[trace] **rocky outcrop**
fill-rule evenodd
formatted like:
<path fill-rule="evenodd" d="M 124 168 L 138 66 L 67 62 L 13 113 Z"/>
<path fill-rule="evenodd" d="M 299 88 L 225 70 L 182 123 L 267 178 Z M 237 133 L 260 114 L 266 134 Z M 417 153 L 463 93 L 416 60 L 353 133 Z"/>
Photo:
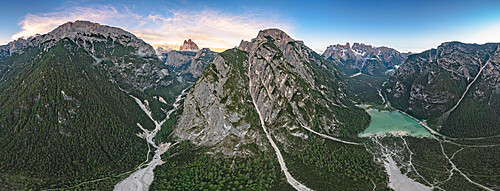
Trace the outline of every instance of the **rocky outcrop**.
<path fill-rule="evenodd" d="M 0 46 L 0 60 L 2 60 L 2 59 L 12 55 L 13 53 L 22 51 L 22 49 L 27 47 L 29 43 L 29 41 L 25 39 L 20 38 L 18 39 L 10 42 L 6 45 L 4 45 Z"/>
<path fill-rule="evenodd" d="M 99 24 L 88 21 L 77 21 L 73 22 L 68 22 L 58 27 L 47 34 L 30 37 L 21 43 L 25 46 L 41 46 L 46 50 L 51 47 L 60 40 L 66 38 L 71 39 L 77 43 L 88 51 L 93 52 L 94 50 L 92 44 L 98 42 L 105 42 L 110 41 L 118 43 L 126 47 L 133 47 L 135 50 L 135 54 L 142 56 L 148 56 L 150 57 L 155 55 L 154 49 L 149 45 L 131 33 L 119 28 Z"/>
<path fill-rule="evenodd" d="M 192 60 L 187 69 L 183 72 L 181 74 L 190 74 L 196 79 L 200 77 L 203 71 L 206 67 L 215 57 L 218 53 L 214 52 L 207 48 L 204 48 L 199 51 L 196 54 L 192 59 Z"/>
<path fill-rule="evenodd" d="M 182 46 L 180 46 L 179 51 L 198 51 L 199 49 L 197 45 L 190 39 L 188 41 L 184 41 Z"/>
<path fill-rule="evenodd" d="M 500 131 L 498 124 L 491 124 L 478 125 L 476 121 L 498 121 L 500 114 L 499 108 L 500 92 L 500 55 L 499 44 L 492 43 L 481 45 L 456 42 L 442 43 L 437 49 L 432 49 L 418 54 L 410 55 L 404 63 L 389 80 L 384 89 L 392 105 L 418 117 L 430 120 L 431 125 L 435 128 L 441 130 L 449 135 L 468 136 L 480 135 L 487 131 L 492 132 Z M 460 130 L 453 125 L 460 120 Z M 481 128 L 490 128 L 489 131 Z M 472 128 L 475 133 L 471 133 Z"/>
<path fill-rule="evenodd" d="M 167 48 L 158 47 L 155 51 L 157 56 L 162 60 L 164 60 L 165 59 L 164 54 L 168 53 L 168 52 L 172 51 L 171 49 Z"/>
<path fill-rule="evenodd" d="M 187 95 L 184 104 L 184 111 L 174 132 L 175 137 L 180 140 L 189 140 L 198 145 L 204 145 L 209 146 L 220 145 L 214 149 L 214 153 L 220 153 L 226 156 L 239 155 L 249 155 L 254 154 L 248 149 L 244 149 L 242 145 L 255 144 L 262 148 L 266 148 L 266 141 L 263 137 L 263 133 L 259 130 L 258 121 L 251 117 L 256 117 L 255 110 L 252 109 L 251 101 L 248 90 L 248 80 L 245 76 L 246 56 L 244 52 L 236 49 L 232 49 L 219 54 L 205 70 L 200 78 L 191 89 Z"/>
<path fill-rule="evenodd" d="M 394 49 L 386 47 L 375 47 L 361 43 L 355 43 L 351 46 L 348 42 L 346 45 L 331 45 L 325 50 L 322 56 L 334 62 L 345 72 L 349 75 L 357 73 L 362 73 L 374 76 L 390 76 L 398 66 L 402 64 L 407 55 L 399 52 Z"/>
<path fill-rule="evenodd" d="M 187 52 L 181 51 L 170 51 L 170 52 L 162 54 L 163 60 L 165 64 L 166 65 L 170 67 L 179 73 L 187 69 L 188 66 L 191 62 L 196 54 L 196 52 L 191 52 L 185 51 Z"/>
<path fill-rule="evenodd" d="M 207 48 L 204 48 L 196 52 L 190 51 L 172 51 L 162 54 L 163 59 L 166 65 L 171 69 L 179 76 L 181 76 L 185 80 L 194 81 L 200 77 L 202 72 L 205 68 L 215 57 L 218 53 L 214 52 Z"/>
<path fill-rule="evenodd" d="M 219 54 L 205 70 L 188 94 L 184 103 L 184 111 L 174 132 L 174 137 L 179 140 L 189 140 L 197 145 L 212 146 L 214 153 L 220 153 L 224 155 L 250 155 L 260 152 L 249 148 L 257 148 L 262 151 L 266 151 L 270 148 L 263 131 L 253 101 L 258 108 L 263 119 L 268 132 L 284 147 L 286 152 L 293 152 L 288 148 L 300 149 L 303 145 L 296 144 L 301 140 L 309 138 L 304 127 L 308 127 L 320 132 L 337 136 L 348 136 L 344 129 L 352 128 L 346 123 L 344 116 L 338 116 L 339 113 L 360 111 L 360 115 L 367 115 L 360 109 L 355 107 L 343 91 L 345 85 L 342 82 L 345 77 L 335 69 L 334 64 L 326 60 L 299 41 L 294 40 L 284 32 L 278 29 L 267 29 L 259 32 L 258 36 L 249 42 L 243 40 L 237 49 L 231 49 Z"/>

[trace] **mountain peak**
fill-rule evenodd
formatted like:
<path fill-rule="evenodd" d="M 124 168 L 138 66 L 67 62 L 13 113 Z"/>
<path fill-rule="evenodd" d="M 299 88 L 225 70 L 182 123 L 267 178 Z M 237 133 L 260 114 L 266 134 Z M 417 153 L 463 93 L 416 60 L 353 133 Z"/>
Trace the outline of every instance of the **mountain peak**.
<path fill-rule="evenodd" d="M 189 39 L 186 41 L 185 39 L 182 46 L 180 46 L 179 50 L 182 51 L 198 51 L 199 49 L 199 47 L 190 39 Z"/>
<path fill-rule="evenodd" d="M 257 38 L 260 39 L 265 39 L 268 35 L 268 37 L 272 37 L 274 39 L 289 40 L 293 41 L 293 39 L 287 34 L 283 31 L 279 29 L 275 28 L 269 28 L 271 29 L 267 29 L 259 31 Z"/>
<path fill-rule="evenodd" d="M 60 40 L 66 38 L 78 43 L 88 51 L 92 51 L 91 45 L 85 43 L 88 42 L 102 42 L 111 41 L 127 46 L 134 47 L 136 50 L 136 54 L 142 56 L 151 56 L 155 55 L 155 50 L 148 44 L 131 33 L 119 28 L 100 24 L 88 21 L 78 20 L 77 21 L 64 23 L 48 33 L 47 34 L 32 36 L 25 40 L 18 40 L 13 42 L 16 43 L 16 47 L 8 46 L 4 46 L 0 47 L 0 52 L 9 48 L 8 55 L 18 51 L 23 47 L 28 46 L 38 46 L 43 47 L 46 49 L 51 47 L 56 44 Z"/>
<path fill-rule="evenodd" d="M 69 27 L 78 28 L 85 28 L 93 26 L 100 26 L 100 24 L 99 23 L 95 23 L 90 21 L 80 20 L 78 20 L 74 22 L 68 22 L 64 24 L 59 26 L 58 28 L 60 27 L 64 27 L 71 28 Z"/>
<path fill-rule="evenodd" d="M 315 125 L 323 131 L 336 136 L 348 128 L 343 117 L 337 116 L 336 111 L 356 110 L 362 112 L 345 98 L 343 78 L 331 62 L 326 61 L 301 42 L 295 41 L 284 32 L 278 29 L 267 29 L 259 32 L 258 36 L 250 41 L 242 41 L 238 48 L 227 50 L 220 54 L 207 66 L 199 79 L 192 87 L 184 101 L 184 111 L 172 136 L 179 141 L 190 140 L 196 145 L 213 146 L 212 153 L 219 153 L 226 156 L 251 156 L 261 152 L 253 148 L 266 152 L 274 142 L 266 145 L 266 139 L 273 140 L 274 138 L 284 145 L 292 145 L 308 138 L 307 129 L 299 127 L 307 127 Z M 256 115 L 260 117 L 260 121 L 255 119 Z M 242 143 L 237 146 L 231 143 Z M 280 132 L 267 134 L 267 132 Z"/>
<path fill-rule="evenodd" d="M 290 42 L 304 43 L 302 42 L 296 41 L 283 31 L 279 29 L 275 28 L 269 28 L 271 29 L 260 30 L 256 38 L 254 38 L 250 41 L 241 40 L 240 45 L 239 44 L 238 49 L 248 52 L 253 48 L 258 48 L 262 42 L 266 42 L 270 39 L 269 38 L 273 40 L 277 43 L 280 44 L 285 45 Z"/>
<path fill-rule="evenodd" d="M 49 35 L 57 37 L 65 37 L 85 33 L 98 34 L 107 37 L 122 35 L 128 36 L 136 38 L 136 36 L 120 28 L 103 25 L 89 21 L 78 20 L 74 22 L 68 22 L 59 26 L 55 29 L 48 33 Z"/>

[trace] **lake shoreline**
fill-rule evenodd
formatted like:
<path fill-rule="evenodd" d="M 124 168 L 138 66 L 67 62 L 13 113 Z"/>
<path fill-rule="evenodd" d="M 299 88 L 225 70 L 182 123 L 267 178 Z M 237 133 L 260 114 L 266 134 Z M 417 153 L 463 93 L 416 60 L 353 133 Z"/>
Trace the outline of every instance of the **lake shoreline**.
<path fill-rule="evenodd" d="M 404 114 L 396 110 L 391 110 L 390 108 L 384 109 L 379 108 L 371 105 L 363 104 L 357 105 L 357 106 L 364 109 L 370 115 L 371 119 L 369 126 L 362 132 L 358 134 L 358 137 L 390 136 L 403 136 L 426 137 L 430 137 L 433 135 L 429 131 L 416 120 L 411 117 Z"/>

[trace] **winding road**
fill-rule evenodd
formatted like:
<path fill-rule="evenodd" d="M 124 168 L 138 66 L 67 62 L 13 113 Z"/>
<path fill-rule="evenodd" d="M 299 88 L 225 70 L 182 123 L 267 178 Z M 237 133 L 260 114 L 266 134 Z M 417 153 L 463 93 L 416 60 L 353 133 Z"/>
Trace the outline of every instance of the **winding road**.
<path fill-rule="evenodd" d="M 444 146 L 443 148 L 441 141 L 439 141 L 442 153 L 448 161 L 452 167 L 451 171 L 450 171 L 452 175 L 453 175 L 452 171 L 454 170 L 458 172 L 461 175 L 469 182 L 484 189 L 489 191 L 493 191 L 493 189 L 492 189 L 480 184 L 473 181 L 460 170 L 459 170 L 453 162 L 447 155 L 444 150 Z M 454 152 L 452 159 L 457 152 L 458 153 L 457 151 L 455 154 Z M 450 175 L 450 177 L 449 180 L 451 177 Z"/>
<path fill-rule="evenodd" d="M 473 184 L 486 190 L 492 190 L 492 189 L 473 181 L 469 177 L 456 167 L 452 160 L 455 155 L 465 147 L 495 147 L 500 145 L 496 144 L 486 145 L 466 145 L 455 142 L 451 140 L 478 140 L 492 138 L 500 136 L 500 135 L 491 136 L 491 137 L 467 138 L 454 138 L 448 137 L 436 131 L 423 122 L 410 115 L 405 112 L 395 108 L 394 109 L 413 119 L 425 128 L 432 134 L 436 136 L 432 138 L 437 140 L 440 144 L 442 153 L 453 168 L 450 171 L 450 175 L 446 181 L 451 179 L 451 176 L 453 176 L 453 171 L 457 171 L 461 175 L 469 182 Z M 467 88 L 455 106 L 446 113 L 444 114 L 446 118 L 460 103 L 465 96 L 467 92 L 471 86 L 476 80 L 480 75 L 485 67 L 490 63 L 488 62 L 482 66 L 480 70 L 472 82 L 468 84 Z M 461 147 L 461 149 L 454 153 L 450 159 L 446 154 L 442 145 L 442 142 L 450 143 Z M 379 90 L 379 94 L 384 102 L 385 101 L 384 97 L 380 94 Z M 389 102 L 387 102 L 387 106 L 391 107 Z M 410 152 L 409 147 L 406 145 L 407 148 Z M 423 179 L 428 183 L 430 182 Z M 442 189 L 437 187 L 435 188 Z M 406 140 L 405 143 L 406 144 Z"/>
<path fill-rule="evenodd" d="M 333 137 L 331 137 L 331 136 L 319 133 L 309 128 L 309 127 L 304 126 L 302 127 L 309 131 L 321 137 L 335 141 L 347 144 L 356 145 L 364 145 L 360 143 L 347 141 L 343 140 Z"/>

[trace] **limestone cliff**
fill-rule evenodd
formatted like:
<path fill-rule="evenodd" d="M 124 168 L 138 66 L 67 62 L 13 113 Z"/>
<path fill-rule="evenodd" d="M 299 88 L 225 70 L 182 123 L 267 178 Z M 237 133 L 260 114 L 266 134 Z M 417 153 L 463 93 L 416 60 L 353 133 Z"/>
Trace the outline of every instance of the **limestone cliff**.
<path fill-rule="evenodd" d="M 250 41 L 242 41 L 238 49 L 231 49 L 219 54 L 207 68 L 189 92 L 185 100 L 183 113 L 173 134 L 177 140 L 190 140 L 197 145 L 213 146 L 213 152 L 225 155 L 251 155 L 269 149 L 269 144 L 265 138 L 254 102 L 263 118 L 268 132 L 285 148 L 285 152 L 293 152 L 289 148 L 299 149 L 305 145 L 299 145 L 300 140 L 309 139 L 305 128 L 310 128 L 323 133 L 335 136 L 356 136 L 354 132 L 363 126 L 355 127 L 347 117 L 347 113 L 361 116 L 367 115 L 360 109 L 355 107 L 344 91 L 345 85 L 342 81 L 346 78 L 332 63 L 326 60 L 299 41 L 294 40 L 283 31 L 276 29 L 267 29 L 259 32 L 258 36 Z"/>

